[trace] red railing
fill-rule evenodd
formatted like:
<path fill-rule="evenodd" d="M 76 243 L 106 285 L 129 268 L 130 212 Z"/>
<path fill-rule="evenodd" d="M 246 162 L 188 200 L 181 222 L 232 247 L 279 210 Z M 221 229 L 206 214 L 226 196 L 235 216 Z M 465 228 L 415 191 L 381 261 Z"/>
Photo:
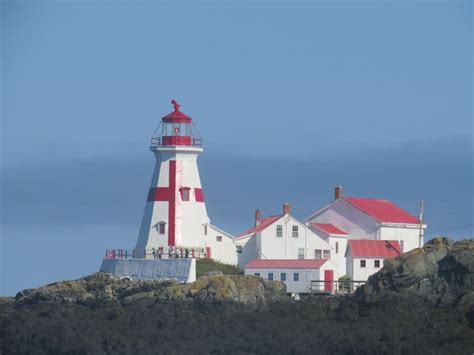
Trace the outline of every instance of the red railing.
<path fill-rule="evenodd" d="M 191 146 L 202 147 L 202 138 L 194 138 L 190 136 L 164 136 L 162 137 L 155 137 L 151 138 L 151 146 L 172 146 L 176 145 Z"/>

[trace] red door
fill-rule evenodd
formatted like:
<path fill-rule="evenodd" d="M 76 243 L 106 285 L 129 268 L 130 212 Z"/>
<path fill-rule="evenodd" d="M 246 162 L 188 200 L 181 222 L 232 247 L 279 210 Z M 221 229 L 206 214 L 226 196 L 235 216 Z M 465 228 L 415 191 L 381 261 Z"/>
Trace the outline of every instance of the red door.
<path fill-rule="evenodd" d="M 325 270 L 324 273 L 324 291 L 331 292 L 332 292 L 333 288 L 333 283 L 334 279 L 333 270 Z"/>

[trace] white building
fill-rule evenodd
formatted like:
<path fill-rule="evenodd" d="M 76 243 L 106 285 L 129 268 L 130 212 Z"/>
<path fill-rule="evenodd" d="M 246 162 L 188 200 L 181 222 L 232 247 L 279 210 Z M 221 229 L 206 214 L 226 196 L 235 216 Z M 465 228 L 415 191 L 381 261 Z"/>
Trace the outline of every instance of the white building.
<path fill-rule="evenodd" d="M 321 259 L 317 260 L 313 259 L 297 260 L 259 260 L 257 259 L 252 261 L 245 266 L 245 275 L 251 275 L 260 276 L 266 279 L 284 282 L 288 293 L 309 293 L 316 291 L 321 291 L 332 292 L 334 285 L 335 265 L 329 260 L 325 260 Z M 312 286 L 312 281 L 323 281 L 315 283 Z"/>
<path fill-rule="evenodd" d="M 349 197 L 341 197 L 341 186 L 336 186 L 335 193 L 335 200 L 326 206 L 318 210 L 304 220 L 310 223 L 332 224 L 347 233 L 348 239 L 391 240 L 398 240 L 403 251 L 408 251 L 423 246 L 423 232 L 427 225 L 422 224 L 420 229 L 420 219 L 414 216 L 399 207 L 391 201 L 384 199 Z"/>
<path fill-rule="evenodd" d="M 326 206 L 316 211 L 305 220 L 316 234 L 330 243 L 333 249 L 338 249 L 339 253 L 332 253 L 331 260 L 337 264 L 340 270 L 345 269 L 348 276 L 354 275 L 353 266 L 347 261 L 346 254 L 347 248 L 343 245 L 347 245 L 353 240 L 376 241 L 394 241 L 398 243 L 400 252 L 405 252 L 423 246 L 423 237 L 426 226 L 420 219 L 405 211 L 389 200 L 383 199 L 348 197 L 342 197 L 341 193 L 342 189 L 339 185 L 335 187 L 335 200 Z M 368 276 L 379 269 L 367 267 L 361 273 L 357 273 L 358 280 L 366 280 Z M 342 253 L 339 246 L 343 246 Z"/>
<path fill-rule="evenodd" d="M 363 281 L 367 280 L 369 276 L 379 271 L 383 264 L 383 260 L 387 258 L 396 256 L 400 254 L 400 245 L 398 241 L 378 240 L 349 240 L 346 253 L 347 261 L 347 274 L 352 280 L 359 281 Z"/>
<path fill-rule="evenodd" d="M 171 247 L 181 250 L 203 250 L 207 256 L 228 264 L 238 264 L 232 235 L 221 230 L 211 224 L 207 212 L 197 164 L 197 158 L 203 151 L 201 138 L 195 138 L 193 120 L 179 110 L 180 105 L 173 99 L 174 112 L 164 116 L 152 140 L 150 149 L 154 153 L 156 161 L 144 213 L 136 246 L 134 250 L 134 256 L 140 258 L 153 258 L 151 250 Z"/>
<path fill-rule="evenodd" d="M 331 245 L 326 241 L 316 235 L 308 226 L 301 222 L 291 215 L 291 204 L 284 203 L 282 214 L 261 219 L 261 215 L 259 210 L 256 211 L 255 225 L 234 239 L 237 250 L 238 260 L 239 267 L 243 267 L 255 259 L 267 259 L 271 260 L 280 259 L 288 260 L 309 259 L 330 259 L 332 251 Z M 336 270 L 336 275 L 339 275 L 339 270 Z"/>
<path fill-rule="evenodd" d="M 331 247 L 331 253 L 330 258 L 333 263 L 336 264 L 337 268 L 339 271 L 339 276 L 342 276 L 346 274 L 346 259 L 345 255 L 347 246 L 348 237 L 346 232 L 338 228 L 331 224 L 327 223 L 310 223 L 309 226 L 313 232 L 319 236 L 328 243 Z"/>

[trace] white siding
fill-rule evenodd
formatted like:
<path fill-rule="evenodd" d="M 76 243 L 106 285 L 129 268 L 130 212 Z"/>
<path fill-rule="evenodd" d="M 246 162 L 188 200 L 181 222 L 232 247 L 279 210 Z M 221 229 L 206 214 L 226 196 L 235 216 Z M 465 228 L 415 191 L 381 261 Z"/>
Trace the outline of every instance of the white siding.
<path fill-rule="evenodd" d="M 207 230 L 207 235 L 203 238 L 205 238 L 206 246 L 211 248 L 211 258 L 220 262 L 233 265 L 237 265 L 237 259 L 236 248 L 234 244 L 234 238 L 216 227 L 210 224 L 209 223 Z M 221 237 L 221 241 L 216 240 L 219 235 Z"/>
<path fill-rule="evenodd" d="M 268 279 L 268 273 L 273 273 L 273 281 L 280 281 L 284 282 L 287 289 L 287 293 L 311 293 L 311 281 L 324 281 L 324 270 L 333 270 L 336 275 L 335 265 L 328 261 L 319 269 L 305 269 L 285 268 L 287 269 L 279 268 L 245 268 L 245 275 L 255 275 L 255 273 L 259 273 L 262 278 Z M 299 281 L 293 281 L 293 273 L 299 273 Z M 281 280 L 281 273 L 286 273 L 286 281 Z M 321 290 L 325 286 L 321 284 Z M 337 280 L 335 276 L 333 280 Z"/>
<path fill-rule="evenodd" d="M 239 267 L 243 268 L 251 261 L 257 258 L 256 235 L 254 234 L 243 238 L 235 239 L 234 240 L 236 250 L 238 245 L 242 247 L 242 253 L 237 253 L 237 260 Z"/>
<path fill-rule="evenodd" d="M 380 258 L 358 257 L 354 258 L 348 254 L 348 258 L 347 262 L 349 266 L 348 269 L 348 276 L 350 276 L 351 280 L 358 281 L 365 281 L 373 274 L 379 271 L 383 267 L 383 263 L 384 259 Z M 360 264 L 361 260 L 365 260 L 366 266 L 361 268 Z M 375 267 L 374 264 L 375 260 L 379 260 L 379 267 Z"/>
<path fill-rule="evenodd" d="M 419 227 L 412 227 L 404 226 L 406 227 L 392 226 L 382 226 L 379 231 L 379 239 L 384 240 L 395 240 L 399 241 L 402 246 L 403 243 L 403 248 L 402 252 L 406 252 L 419 247 Z"/>
<path fill-rule="evenodd" d="M 298 259 L 298 253 L 299 249 L 304 249 L 304 259 L 314 259 L 314 249 L 331 250 L 332 255 L 331 246 L 325 241 L 305 225 L 291 216 L 283 216 L 282 218 L 263 230 L 257 238 L 257 247 L 260 251 L 260 259 Z M 283 237 L 276 236 L 277 225 L 283 225 Z M 293 237 L 292 231 L 294 226 L 298 226 L 298 238 Z"/>
<path fill-rule="evenodd" d="M 348 235 L 349 239 L 375 239 L 376 234 L 380 224 L 371 217 L 361 211 L 343 200 L 339 200 L 334 203 L 328 208 L 323 210 L 319 213 L 310 217 L 306 222 L 319 223 L 330 223 L 346 232 Z"/>

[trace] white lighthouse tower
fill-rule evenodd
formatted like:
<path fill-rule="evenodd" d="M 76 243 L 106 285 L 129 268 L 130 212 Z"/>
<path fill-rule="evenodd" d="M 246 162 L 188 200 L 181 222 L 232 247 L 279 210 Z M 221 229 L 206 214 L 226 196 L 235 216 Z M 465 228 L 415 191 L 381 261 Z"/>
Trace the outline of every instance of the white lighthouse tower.
<path fill-rule="evenodd" d="M 173 99 L 174 111 L 163 117 L 161 122 L 151 140 L 150 150 L 154 153 L 156 161 L 143 217 L 135 250 L 135 257 L 146 258 L 152 257 L 150 251 L 154 248 L 165 248 L 171 246 L 181 248 L 193 249 L 206 247 L 205 236 L 209 222 L 198 170 L 197 159 L 202 150 L 202 139 L 195 136 L 193 130 L 194 126 L 191 118 L 180 111 L 180 105 Z"/>

